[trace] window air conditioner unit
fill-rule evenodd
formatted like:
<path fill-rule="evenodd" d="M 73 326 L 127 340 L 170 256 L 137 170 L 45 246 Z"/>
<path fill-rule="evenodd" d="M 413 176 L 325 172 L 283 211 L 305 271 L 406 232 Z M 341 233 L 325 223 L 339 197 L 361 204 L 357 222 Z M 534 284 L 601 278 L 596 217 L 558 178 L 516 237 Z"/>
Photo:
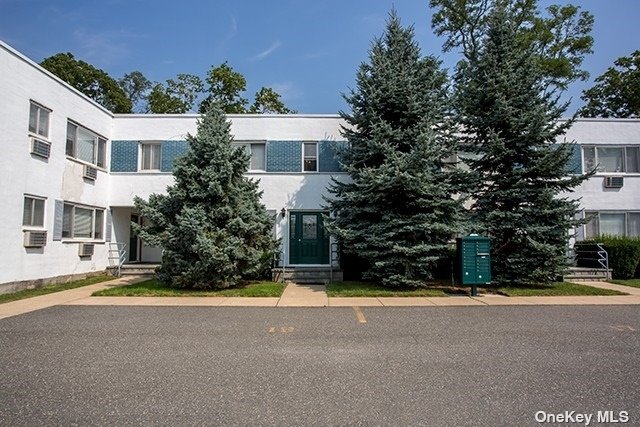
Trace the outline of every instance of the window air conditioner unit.
<path fill-rule="evenodd" d="M 84 169 L 83 178 L 95 181 L 97 178 L 97 168 L 88 165 L 84 165 Z"/>
<path fill-rule="evenodd" d="M 622 188 L 624 183 L 624 178 L 621 176 L 608 176 L 604 178 L 604 187 L 607 188 Z"/>
<path fill-rule="evenodd" d="M 49 142 L 36 138 L 31 138 L 31 153 L 40 157 L 46 158 L 50 158 L 51 145 Z"/>
<path fill-rule="evenodd" d="M 96 246 L 92 243 L 80 243 L 79 248 L 79 256 L 82 257 L 89 257 L 93 256 L 94 252 L 94 247 Z"/>
<path fill-rule="evenodd" d="M 47 231 L 24 231 L 24 247 L 30 247 L 32 248 L 37 247 L 43 247 L 46 245 L 47 235 Z"/>

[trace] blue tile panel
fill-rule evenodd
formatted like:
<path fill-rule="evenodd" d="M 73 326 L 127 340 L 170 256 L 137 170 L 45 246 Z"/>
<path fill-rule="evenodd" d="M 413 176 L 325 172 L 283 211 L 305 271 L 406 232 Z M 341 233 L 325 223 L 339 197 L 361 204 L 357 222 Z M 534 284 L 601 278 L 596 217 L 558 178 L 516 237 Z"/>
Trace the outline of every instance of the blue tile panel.
<path fill-rule="evenodd" d="M 318 149 L 319 157 L 319 172 L 341 172 L 342 170 L 339 161 L 339 153 L 347 147 L 347 141 L 320 141 Z"/>
<path fill-rule="evenodd" d="M 583 173 L 582 166 L 582 150 L 581 145 L 576 143 L 577 144 L 572 144 L 572 148 L 569 159 L 565 167 L 565 172 L 568 174 L 578 175 Z M 552 144 L 552 147 L 559 148 L 561 144 Z"/>
<path fill-rule="evenodd" d="M 568 161 L 566 169 L 569 174 L 583 174 L 582 165 L 582 150 L 580 144 L 574 144 L 571 156 Z"/>
<path fill-rule="evenodd" d="M 266 168 L 267 172 L 301 172 L 302 168 L 302 141 L 267 141 L 266 146 Z"/>
<path fill-rule="evenodd" d="M 124 141 L 111 141 L 111 172 L 136 172 L 138 164 L 138 151 L 139 141 Z"/>
<path fill-rule="evenodd" d="M 173 163 L 176 157 L 183 155 L 188 149 L 188 141 L 163 141 L 161 147 L 161 172 L 171 172 L 173 169 Z"/>

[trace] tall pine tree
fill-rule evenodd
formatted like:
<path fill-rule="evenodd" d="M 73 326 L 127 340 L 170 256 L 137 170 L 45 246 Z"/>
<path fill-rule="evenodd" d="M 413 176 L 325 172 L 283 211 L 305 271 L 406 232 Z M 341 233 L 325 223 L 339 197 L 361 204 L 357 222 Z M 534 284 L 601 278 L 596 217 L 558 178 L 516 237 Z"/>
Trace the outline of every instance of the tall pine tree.
<path fill-rule="evenodd" d="M 344 97 L 353 111 L 341 114 L 349 126 L 342 129 L 350 147 L 342 153 L 342 162 L 351 179 L 348 183 L 334 180 L 330 188 L 329 208 L 336 215 L 327 228 L 340 239 L 345 252 L 355 254 L 369 262 L 364 277 L 381 283 L 386 286 L 423 286 L 432 275 L 437 260 L 442 257 L 452 236 L 459 231 L 461 200 L 454 199 L 453 172 L 448 170 L 445 160 L 455 152 L 450 130 L 447 77 L 433 56 L 422 57 L 411 27 L 403 28 L 396 13 L 392 10 L 383 36 L 373 42 L 369 55 L 369 62 L 361 65 L 358 71 L 356 88 Z"/>
<path fill-rule="evenodd" d="M 510 1 L 496 0 L 493 6 L 477 57 L 457 72 L 457 104 L 460 123 L 466 134 L 465 150 L 473 154 L 468 162 L 475 174 L 477 184 L 471 211 L 478 232 L 487 233 L 492 239 L 492 257 L 495 282 L 517 284 L 548 283 L 560 276 L 566 267 L 566 249 L 569 229 L 578 223 L 574 219 L 578 204 L 564 195 L 584 180 L 585 176 L 567 176 L 567 165 L 573 148 L 572 144 L 553 144 L 571 125 L 573 121 L 558 122 L 567 106 L 544 92 L 544 76 L 531 49 L 518 40 L 514 14 L 518 11 L 508 7 Z"/>
<path fill-rule="evenodd" d="M 257 182 L 243 176 L 248 168 L 249 156 L 243 148 L 233 148 L 230 127 L 221 108 L 215 103 L 211 103 L 199 123 L 196 136 L 188 135 L 189 149 L 187 153 L 176 160 L 174 168 L 175 184 L 169 187 L 167 195 L 151 195 L 148 202 L 137 197 L 135 201 L 136 207 L 146 220 L 146 225 L 137 227 L 138 234 L 146 243 L 163 247 L 162 263 L 156 274 L 160 281 L 172 287 L 204 289 L 234 286 L 257 273 L 266 254 L 275 249 L 275 242 L 272 236 L 273 222 L 259 200 L 261 195 Z"/>

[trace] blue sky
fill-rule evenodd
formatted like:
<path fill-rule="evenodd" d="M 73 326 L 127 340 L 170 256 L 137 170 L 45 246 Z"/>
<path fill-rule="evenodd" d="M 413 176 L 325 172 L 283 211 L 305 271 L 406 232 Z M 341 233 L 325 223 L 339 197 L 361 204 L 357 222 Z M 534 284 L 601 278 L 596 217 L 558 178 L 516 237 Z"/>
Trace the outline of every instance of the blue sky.
<path fill-rule="evenodd" d="M 270 86 L 281 94 L 287 105 L 303 113 L 335 113 L 348 108 L 340 95 L 353 86 L 357 66 L 367 58 L 367 51 L 373 38 L 382 34 L 388 12 L 394 3 L 404 25 L 415 25 L 416 36 L 424 54 L 434 54 L 442 59 L 445 67 L 451 69 L 458 57 L 441 52 L 442 41 L 433 35 L 430 25 L 431 14 L 427 0 L 272 0 L 216 1 L 194 0 L 173 1 L 123 0 L 86 1 L 74 0 L 0 0 L 0 39 L 36 62 L 59 52 L 68 52 L 104 70 L 116 79 L 133 70 L 142 71 L 151 81 L 163 81 L 182 72 L 204 76 L 210 67 L 226 61 L 247 78 L 248 88 L 245 97 L 250 98 L 262 86 Z M 591 80 L 606 70 L 616 58 L 629 54 L 640 47 L 637 24 L 640 19 L 640 0 L 573 0 L 577 4 L 595 14 L 594 53 L 585 59 L 584 67 L 591 73 Z M 574 84 L 566 94 L 567 99 L 572 98 L 571 113 L 583 103 L 579 98 L 583 89 L 591 86 L 591 82 Z M 542 5 L 568 2 L 543 0 Z"/>

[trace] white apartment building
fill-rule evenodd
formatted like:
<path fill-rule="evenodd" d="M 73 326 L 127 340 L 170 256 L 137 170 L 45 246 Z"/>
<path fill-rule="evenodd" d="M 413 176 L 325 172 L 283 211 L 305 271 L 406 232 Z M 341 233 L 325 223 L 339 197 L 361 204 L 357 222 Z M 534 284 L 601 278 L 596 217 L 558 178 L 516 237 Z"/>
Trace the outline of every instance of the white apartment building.
<path fill-rule="evenodd" d="M 131 233 L 131 222 L 143 221 L 135 210 L 133 200 L 136 195 L 146 199 L 151 193 L 163 193 L 173 181 L 171 173 L 173 160 L 187 149 L 186 134 L 195 134 L 198 115 L 159 115 L 113 114 L 4 43 L 0 42 L 0 105 L 2 130 L 0 145 L 4 148 L 0 162 L 0 195 L 4 201 L 0 211 L 0 293 L 106 270 L 109 265 L 109 250 L 113 242 L 126 244 L 126 262 L 160 262 L 161 249 L 146 246 Z M 335 153 L 345 142 L 340 132 L 342 121 L 337 115 L 247 115 L 228 115 L 235 143 L 244 145 L 251 154 L 249 176 L 260 180 L 263 202 L 275 219 L 274 233 L 282 240 L 282 265 L 290 267 L 336 267 L 332 239 L 323 231 L 322 216 L 326 188 L 332 177 L 343 178 Z M 579 173 L 598 164 L 599 172 L 579 187 L 573 196 L 579 197 L 583 215 L 594 215 L 594 221 L 576 231 L 578 240 L 602 233 L 640 236 L 640 119 L 582 119 L 577 121 L 559 143 L 577 141 L 570 172 Z"/>

